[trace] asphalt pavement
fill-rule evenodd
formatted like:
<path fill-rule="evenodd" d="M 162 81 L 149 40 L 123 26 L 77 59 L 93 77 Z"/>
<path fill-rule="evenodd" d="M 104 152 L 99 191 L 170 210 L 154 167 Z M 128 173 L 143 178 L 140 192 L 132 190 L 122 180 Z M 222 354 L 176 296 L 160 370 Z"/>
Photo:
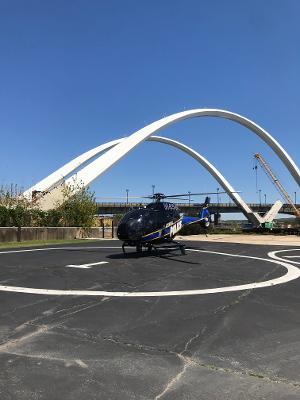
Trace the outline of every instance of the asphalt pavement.
<path fill-rule="evenodd" d="M 138 255 L 131 248 L 124 257 L 119 240 L 74 245 L 50 246 L 46 248 L 0 250 L 0 400 L 77 400 L 82 399 L 125 400 L 144 399 L 183 400 L 300 399 L 300 281 L 298 277 L 300 262 L 300 248 L 202 242 L 187 242 L 187 255 L 181 255 L 178 250 Z"/>

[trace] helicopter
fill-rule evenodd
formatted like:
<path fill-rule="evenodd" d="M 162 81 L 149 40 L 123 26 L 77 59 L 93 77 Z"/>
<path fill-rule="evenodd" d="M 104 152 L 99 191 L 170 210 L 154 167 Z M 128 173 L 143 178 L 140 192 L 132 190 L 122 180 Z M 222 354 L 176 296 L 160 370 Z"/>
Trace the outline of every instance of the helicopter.
<path fill-rule="evenodd" d="M 204 202 L 200 207 L 199 212 L 197 217 L 184 216 L 180 211 L 175 203 L 161 200 L 168 199 L 177 199 L 181 197 L 200 195 L 218 194 L 216 193 L 195 193 L 168 195 L 161 193 L 156 193 L 151 196 L 144 196 L 154 201 L 141 208 L 134 209 L 125 214 L 118 224 L 117 231 L 117 237 L 123 242 L 122 247 L 124 255 L 126 254 L 125 247 L 130 246 L 135 247 L 137 253 L 142 253 L 144 246 L 150 252 L 153 248 L 157 251 L 159 247 L 179 248 L 183 256 L 185 253 L 185 245 L 176 242 L 174 238 L 184 226 L 196 223 L 200 223 L 202 227 L 206 229 L 210 226 L 211 220 L 209 209 L 210 197 L 206 197 Z"/>

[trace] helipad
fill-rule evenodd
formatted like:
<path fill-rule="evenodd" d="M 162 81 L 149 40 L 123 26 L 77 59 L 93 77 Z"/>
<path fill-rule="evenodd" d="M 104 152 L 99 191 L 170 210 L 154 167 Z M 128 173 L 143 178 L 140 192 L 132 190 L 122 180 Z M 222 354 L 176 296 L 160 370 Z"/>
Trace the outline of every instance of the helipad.
<path fill-rule="evenodd" d="M 1 307 L 0 330 L 0 399 L 135 399 L 242 399 L 268 399 L 300 399 L 300 312 L 299 248 L 292 248 L 214 243 L 188 243 L 189 250 L 184 257 L 175 252 L 139 257 L 132 253 L 124 258 L 118 241 L 49 248 L 0 251 L 0 301 Z"/>

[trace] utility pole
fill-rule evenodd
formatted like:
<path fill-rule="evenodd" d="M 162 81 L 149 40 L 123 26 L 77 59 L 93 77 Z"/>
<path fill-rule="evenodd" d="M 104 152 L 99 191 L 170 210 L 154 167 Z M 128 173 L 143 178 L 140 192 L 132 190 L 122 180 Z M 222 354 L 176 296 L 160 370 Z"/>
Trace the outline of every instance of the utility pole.
<path fill-rule="evenodd" d="M 297 194 L 295 190 L 294 195 L 295 200 L 294 203 L 297 204 L 297 196 L 296 198 Z"/>
<path fill-rule="evenodd" d="M 155 189 L 155 185 L 152 185 L 152 195 L 154 196 Z"/>
<path fill-rule="evenodd" d="M 126 202 L 128 206 L 128 197 L 129 189 L 126 189 Z"/>
<path fill-rule="evenodd" d="M 191 201 L 190 200 L 191 200 L 190 197 L 191 193 L 192 192 L 188 191 L 189 198 L 189 208 L 190 206 Z"/>
<path fill-rule="evenodd" d="M 265 204 L 266 205 L 267 204 L 266 199 L 266 194 L 264 194 Z"/>

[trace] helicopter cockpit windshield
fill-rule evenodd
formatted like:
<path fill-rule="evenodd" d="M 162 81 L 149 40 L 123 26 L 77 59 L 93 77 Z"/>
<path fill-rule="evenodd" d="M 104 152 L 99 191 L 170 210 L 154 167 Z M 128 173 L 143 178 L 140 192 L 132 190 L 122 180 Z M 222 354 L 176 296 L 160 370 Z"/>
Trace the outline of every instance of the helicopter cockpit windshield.
<path fill-rule="evenodd" d="M 120 222 L 118 228 L 118 235 L 120 239 L 127 240 L 133 240 L 138 237 L 142 236 L 154 230 L 159 229 L 160 225 L 159 217 L 159 213 L 155 210 L 145 208 L 143 209 L 133 210 L 125 215 Z"/>

